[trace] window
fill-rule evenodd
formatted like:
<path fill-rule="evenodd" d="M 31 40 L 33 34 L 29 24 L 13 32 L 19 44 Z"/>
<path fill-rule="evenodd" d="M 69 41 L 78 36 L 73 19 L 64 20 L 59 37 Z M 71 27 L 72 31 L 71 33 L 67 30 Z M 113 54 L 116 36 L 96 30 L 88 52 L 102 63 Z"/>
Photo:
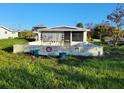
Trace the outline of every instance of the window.
<path fill-rule="evenodd" d="M 72 32 L 72 41 L 83 41 L 83 32 Z"/>
<path fill-rule="evenodd" d="M 57 42 L 62 41 L 62 33 L 52 32 L 44 32 L 46 33 L 42 33 L 42 40 L 45 42 L 53 42 L 53 41 Z"/>
<path fill-rule="evenodd" d="M 70 32 L 64 32 L 64 40 L 66 41 L 70 41 Z"/>
<path fill-rule="evenodd" d="M 5 34 L 7 34 L 7 31 L 5 31 Z"/>

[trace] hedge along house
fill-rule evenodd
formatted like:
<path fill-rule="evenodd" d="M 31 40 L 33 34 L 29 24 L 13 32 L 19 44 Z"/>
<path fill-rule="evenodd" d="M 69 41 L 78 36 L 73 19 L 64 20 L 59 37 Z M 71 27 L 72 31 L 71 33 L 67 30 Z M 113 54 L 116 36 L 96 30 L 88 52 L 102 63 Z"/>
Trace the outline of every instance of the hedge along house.
<path fill-rule="evenodd" d="M 14 30 L 8 28 L 4 26 L 0 26 L 0 39 L 3 39 L 14 38 L 18 37 L 18 32 Z"/>
<path fill-rule="evenodd" d="M 60 46 L 64 46 L 68 47 L 79 43 L 86 42 L 87 42 L 87 32 L 91 30 L 89 29 L 75 27 L 65 26 L 60 26 L 52 28 L 48 28 L 42 25 L 43 26 L 39 26 L 33 27 L 33 32 L 36 33 L 36 39 L 38 42 L 39 40 L 41 44 L 44 45 L 49 45 Z"/>
<path fill-rule="evenodd" d="M 83 56 L 99 56 L 103 55 L 103 48 L 100 46 L 92 44 L 87 41 L 87 32 L 91 30 L 89 29 L 75 27 L 65 26 L 61 26 L 50 28 L 48 28 L 42 25 L 38 25 L 40 26 L 34 26 L 32 30 L 35 35 L 36 41 L 32 42 L 30 42 L 27 44 L 18 45 L 14 45 L 13 53 L 24 52 L 29 52 L 37 50 L 38 55 L 47 55 L 58 56 L 59 54 L 64 52 L 65 53 L 68 55 Z"/>

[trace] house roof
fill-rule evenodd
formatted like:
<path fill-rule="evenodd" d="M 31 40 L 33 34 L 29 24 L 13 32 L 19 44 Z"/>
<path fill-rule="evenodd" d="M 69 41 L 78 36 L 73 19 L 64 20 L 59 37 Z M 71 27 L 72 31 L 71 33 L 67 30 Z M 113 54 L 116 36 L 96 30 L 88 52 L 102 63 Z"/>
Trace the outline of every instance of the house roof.
<path fill-rule="evenodd" d="M 0 28 L 2 28 L 12 32 L 18 32 L 15 30 L 11 29 L 4 26 L 0 25 Z"/>
<path fill-rule="evenodd" d="M 69 26 L 63 25 L 61 26 L 57 26 L 50 29 L 76 29 L 76 27 Z"/>
<path fill-rule="evenodd" d="M 48 28 L 44 25 L 40 24 L 33 27 L 34 28 Z"/>
<path fill-rule="evenodd" d="M 55 26 L 57 27 L 47 28 L 38 29 L 38 31 L 90 31 L 90 29 L 82 28 L 75 27 L 67 26 Z"/>

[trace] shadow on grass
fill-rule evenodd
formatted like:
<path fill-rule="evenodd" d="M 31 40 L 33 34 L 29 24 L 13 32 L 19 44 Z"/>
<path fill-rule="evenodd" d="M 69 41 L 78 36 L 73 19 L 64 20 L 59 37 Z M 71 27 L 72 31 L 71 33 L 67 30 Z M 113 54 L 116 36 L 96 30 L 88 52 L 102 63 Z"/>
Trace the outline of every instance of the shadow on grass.
<path fill-rule="evenodd" d="M 94 57 L 80 57 L 82 56 L 74 57 L 75 56 L 64 59 L 58 59 L 58 62 L 56 62 L 60 65 L 63 64 L 69 66 L 82 67 L 86 66 L 84 67 L 94 68 L 98 70 L 102 69 L 102 70 L 106 69 L 104 70 L 111 70 L 116 71 L 114 70 L 119 71 L 124 68 L 123 59 L 124 61 L 124 56 L 122 55 L 114 57 L 113 58 L 114 54 L 113 56 L 109 57 L 111 56 Z"/>
<path fill-rule="evenodd" d="M 25 39 L 29 42 L 35 41 L 35 39 L 33 38 L 22 38 Z"/>
<path fill-rule="evenodd" d="M 9 47 L 2 49 L 3 51 L 8 52 L 13 52 L 13 47 Z"/>
<path fill-rule="evenodd" d="M 119 50 L 118 52 L 114 52 L 114 50 L 108 54 L 105 53 L 103 57 L 105 59 L 107 59 L 111 61 L 123 61 L 124 59 L 124 53 L 119 53 Z M 122 50 L 121 52 L 123 52 Z"/>
<path fill-rule="evenodd" d="M 92 57 L 78 56 L 70 56 L 64 59 L 58 59 L 58 62 L 56 63 L 60 64 L 64 64 L 70 66 L 80 66 L 82 62 L 86 60 L 87 59 L 91 59 Z"/>
<path fill-rule="evenodd" d="M 104 57 L 102 58 L 114 61 L 123 61 L 124 59 L 124 46 L 119 47 L 121 46 L 113 47 L 105 46 L 104 49 Z"/>

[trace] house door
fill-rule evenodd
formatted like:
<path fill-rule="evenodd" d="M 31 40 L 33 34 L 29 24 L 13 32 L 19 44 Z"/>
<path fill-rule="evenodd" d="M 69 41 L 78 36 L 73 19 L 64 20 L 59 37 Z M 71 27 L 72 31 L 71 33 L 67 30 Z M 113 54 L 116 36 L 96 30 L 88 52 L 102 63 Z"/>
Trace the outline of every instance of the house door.
<path fill-rule="evenodd" d="M 70 46 L 70 32 L 64 32 L 64 46 L 68 46 L 66 47 Z"/>

